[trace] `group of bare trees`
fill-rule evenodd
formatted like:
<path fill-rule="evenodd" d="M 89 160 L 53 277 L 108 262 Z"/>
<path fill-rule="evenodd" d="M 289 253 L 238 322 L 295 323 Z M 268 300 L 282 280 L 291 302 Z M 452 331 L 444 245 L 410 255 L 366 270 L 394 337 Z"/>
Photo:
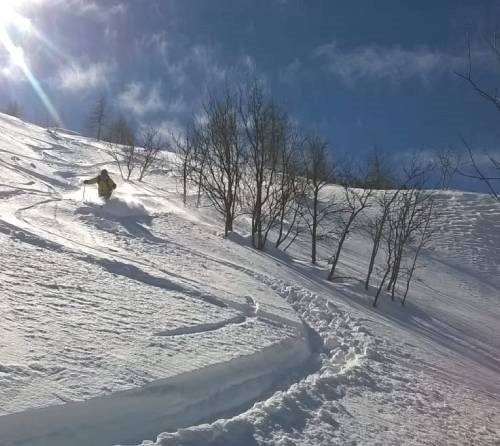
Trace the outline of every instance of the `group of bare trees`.
<path fill-rule="evenodd" d="M 205 120 L 192 123 L 189 141 L 190 158 L 184 161 L 189 164 L 190 173 L 194 175 L 199 191 L 203 191 L 217 211 L 223 216 L 226 235 L 233 230 L 233 223 L 236 217 L 241 199 L 240 190 L 243 172 L 242 168 L 244 154 L 241 128 L 239 124 L 238 97 L 228 92 L 222 97 L 212 96 L 205 104 L 203 110 L 203 116 Z M 187 165 L 183 165 L 184 170 Z"/>
<path fill-rule="evenodd" d="M 90 112 L 87 121 L 87 129 L 92 132 L 95 132 L 97 141 L 100 141 L 103 135 L 103 132 L 106 126 L 109 115 L 109 109 L 106 97 L 104 95 L 100 95 Z"/>
<path fill-rule="evenodd" d="M 368 289 L 372 275 L 375 259 L 382 249 L 384 260 L 382 273 L 373 302 L 375 307 L 384 286 L 390 294 L 393 301 L 398 287 L 402 282 L 403 293 L 401 302 L 404 306 L 407 297 L 411 281 L 414 275 L 418 258 L 422 250 L 430 241 L 433 234 L 433 220 L 435 216 L 433 192 L 416 187 L 388 192 L 385 192 L 378 197 L 377 206 L 379 210 L 373 222 L 372 231 L 373 243 L 369 266 L 365 282 L 365 288 Z"/>
<path fill-rule="evenodd" d="M 244 90 L 226 90 L 220 95 L 212 94 L 203 106 L 202 114 L 191 121 L 184 137 L 175 139 L 179 158 L 178 171 L 182 179 L 184 203 L 187 199 L 187 191 L 190 184 L 194 184 L 197 190 L 197 204 L 202 194 L 223 217 L 225 224 L 224 230 L 226 235 L 233 230 L 233 222 L 238 215 L 245 214 L 251 217 L 252 245 L 262 251 L 272 230 L 277 229 L 278 237 L 275 243 L 279 246 L 290 237 L 299 214 L 297 198 L 303 196 L 304 182 L 301 174 L 300 151 L 302 142 L 285 112 L 265 96 L 259 83 L 253 83 Z"/>
<path fill-rule="evenodd" d="M 404 304 L 417 263 L 418 256 L 432 234 L 432 196 L 415 179 L 424 172 L 413 172 L 403 184 L 394 179 L 381 154 L 376 149 L 370 158 L 364 176 L 354 175 L 333 162 L 328 142 L 317 135 L 302 136 L 281 107 L 268 97 L 259 83 L 254 82 L 241 89 L 226 88 L 221 94 L 210 94 L 203 106 L 201 113 L 192 118 L 183 135 L 174 138 L 178 161 L 176 171 L 180 180 L 184 205 L 188 203 L 190 195 L 194 195 L 196 205 L 207 204 L 217 211 L 223 219 L 225 236 L 230 233 L 238 216 L 245 216 L 250 228 L 252 245 L 259 250 L 265 250 L 271 239 L 275 247 L 286 249 L 296 240 L 299 234 L 307 234 L 310 241 L 311 263 L 318 263 L 318 242 L 326 252 L 330 265 L 327 279 L 334 280 L 346 241 L 357 231 L 363 231 L 371 236 L 373 241 L 365 283 L 367 290 L 376 270 L 379 282 L 374 302 L 375 306 L 384 285 L 394 298 L 397 289 L 401 289 Z"/>
<path fill-rule="evenodd" d="M 302 211 L 301 215 L 311 237 L 311 260 L 312 264 L 316 264 L 317 260 L 317 244 L 318 240 L 324 240 L 327 236 L 326 231 L 323 231 L 336 209 L 336 201 L 332 194 L 323 193 L 324 189 L 335 180 L 334 169 L 328 150 L 328 143 L 323 139 L 317 136 L 308 139 L 305 146 L 304 156 L 305 166 L 306 188 L 301 204 Z"/>
<path fill-rule="evenodd" d="M 337 212 L 337 221 L 332 230 L 334 235 L 335 247 L 333 255 L 330 262 L 331 266 L 328 279 L 333 280 L 334 276 L 342 250 L 349 234 L 351 234 L 355 226 L 359 221 L 359 217 L 364 210 L 370 206 L 370 201 L 374 191 L 370 187 L 364 188 L 354 188 L 344 183 Z"/>
<path fill-rule="evenodd" d="M 310 240 L 311 263 L 315 264 L 321 259 L 329 262 L 328 280 L 336 280 L 339 262 L 347 240 L 354 232 L 363 232 L 371 237 L 372 244 L 365 284 L 367 291 L 372 280 L 378 280 L 373 305 L 377 302 L 384 286 L 394 299 L 397 290 L 401 290 L 401 298 L 404 305 L 420 252 L 432 235 L 432 195 L 414 180 L 419 174 L 414 172 L 403 182 L 395 180 L 385 157 L 375 148 L 370 155 L 363 175 L 354 174 L 333 161 L 328 142 L 318 135 L 303 136 L 282 108 L 266 94 L 264 87 L 256 80 L 238 88 L 227 87 L 220 92 L 209 94 L 200 112 L 191 119 L 182 135 L 172 135 L 173 147 L 177 153 L 176 172 L 182 186 L 182 197 L 185 205 L 194 194 L 196 206 L 209 205 L 223 218 L 225 236 L 233 231 L 235 220 L 244 216 L 250 228 L 252 245 L 262 251 L 272 242 L 276 248 L 288 249 L 302 233 Z M 89 122 L 98 140 L 105 140 L 124 180 L 135 178 L 141 181 L 170 147 L 157 128 L 148 128 L 137 138 L 128 122 L 122 117 L 108 123 L 108 110 L 105 98 L 101 96 L 92 111 Z M 318 254 L 319 242 L 323 250 Z"/>
<path fill-rule="evenodd" d="M 168 141 L 164 139 L 159 129 L 154 127 L 150 127 L 144 130 L 140 136 L 139 143 L 136 143 L 136 138 L 125 120 L 119 119 L 111 127 L 107 143 L 110 154 L 116 164 L 123 179 L 129 181 L 134 174 L 137 181 L 142 181 L 156 167 L 162 167 L 160 164 L 162 154 L 170 149 L 170 145 Z"/>
<path fill-rule="evenodd" d="M 87 127 L 89 131 L 95 132 L 95 138 L 99 141 L 105 141 L 111 156 L 115 162 L 122 178 L 128 181 L 134 176 L 138 181 L 142 181 L 159 163 L 162 153 L 170 149 L 170 144 L 162 135 L 159 129 L 154 127 L 148 127 L 137 137 L 130 123 L 122 115 L 110 121 L 111 113 L 106 97 L 102 94 L 97 100 L 90 112 L 87 122 Z"/>

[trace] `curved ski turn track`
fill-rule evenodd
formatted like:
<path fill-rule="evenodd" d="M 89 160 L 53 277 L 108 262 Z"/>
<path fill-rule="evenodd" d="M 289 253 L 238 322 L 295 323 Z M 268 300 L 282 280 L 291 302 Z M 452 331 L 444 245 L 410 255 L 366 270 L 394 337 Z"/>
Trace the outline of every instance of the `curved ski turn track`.
<path fill-rule="evenodd" d="M 186 208 L 180 203 L 175 178 L 153 175 L 144 183 L 120 182 L 116 196 L 102 208 L 92 188 L 81 189 L 81 181 L 106 166 L 117 179 L 105 145 L 64 131 L 46 130 L 0 114 L 0 296 L 0 445 L 4 446 L 221 445 L 440 444 L 487 444 L 500 437 L 500 341 L 491 335 L 498 327 L 500 240 L 493 229 L 500 223 L 500 206 L 481 194 L 441 193 L 441 240 L 425 258 L 430 270 L 421 270 L 405 310 L 384 298 L 379 309 L 372 310 L 369 296 L 355 280 L 332 284 L 324 281 L 324 270 L 307 266 L 308 240 L 301 240 L 288 252 L 255 252 L 244 236 L 221 237 L 219 218 L 208 209 Z M 364 270 L 366 239 L 352 239 L 340 266 L 347 278 Z"/>

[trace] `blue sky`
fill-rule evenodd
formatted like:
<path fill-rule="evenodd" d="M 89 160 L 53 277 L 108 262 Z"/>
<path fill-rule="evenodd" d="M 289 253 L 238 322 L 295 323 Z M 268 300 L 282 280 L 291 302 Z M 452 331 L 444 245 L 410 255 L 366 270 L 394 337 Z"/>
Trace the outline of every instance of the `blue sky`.
<path fill-rule="evenodd" d="M 453 71 L 467 71 L 466 36 L 471 39 L 475 76 L 494 92 L 500 67 L 488 48 L 488 41 L 499 28 L 500 2 L 475 0 L 426 0 L 412 1 L 390 0 L 181 0 L 86 1 L 82 0 L 3 0 L 31 22 L 30 32 L 18 30 L 20 24 L 0 22 L 16 48 L 22 48 L 23 60 L 44 91 L 66 127 L 82 131 L 91 105 L 102 92 L 112 101 L 114 113 L 126 115 L 136 125 L 157 125 L 167 130 L 181 128 L 188 117 L 198 109 L 207 89 L 242 80 L 250 73 L 263 78 L 272 93 L 306 132 L 316 132 L 327 136 L 334 151 L 362 155 L 376 145 L 385 151 L 402 157 L 417 150 L 430 151 L 460 145 L 460 134 L 478 149 L 498 154 L 500 138 L 499 113 L 477 95 Z M 14 99 L 20 104 L 27 119 L 44 124 L 51 118 L 49 113 L 23 72 L 13 54 L 0 44 L 0 106 Z"/>

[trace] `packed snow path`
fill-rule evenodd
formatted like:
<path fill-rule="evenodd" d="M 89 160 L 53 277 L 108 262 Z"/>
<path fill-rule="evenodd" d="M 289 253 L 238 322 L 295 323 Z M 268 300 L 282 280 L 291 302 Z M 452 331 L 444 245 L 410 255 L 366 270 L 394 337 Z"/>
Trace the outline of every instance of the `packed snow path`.
<path fill-rule="evenodd" d="M 302 323 L 295 313 L 281 298 L 244 273 L 213 253 L 213 246 L 222 244 L 219 236 L 194 229 L 192 223 L 172 212 L 154 220 L 145 207 L 122 198 L 114 199 L 103 209 L 93 202 L 83 203 L 74 195 L 85 175 L 94 175 L 105 162 L 106 153 L 66 135 L 43 130 L 7 118 L 0 163 L 3 178 L 0 225 L 2 264 L 0 287 L 3 298 L 0 304 L 4 320 L 1 328 L 0 443 L 68 444 L 68 438 L 78 437 L 78 432 L 95 430 L 93 440 L 86 434 L 71 444 L 109 444 L 123 440 L 137 441 L 147 436 L 153 437 L 165 428 L 193 423 L 218 411 L 224 411 L 253 399 L 276 384 L 280 377 L 303 363 L 310 353 Z M 163 395 L 175 385 L 192 390 L 188 395 L 169 398 L 171 407 L 166 407 Z M 124 431 L 123 426 L 129 424 L 131 413 L 142 413 L 144 421 Z M 151 389 L 156 389 L 160 407 L 143 408 L 151 403 Z M 171 425 L 157 424 L 158 417 L 169 415 Z M 226 387 L 232 390 L 216 404 L 214 395 L 221 394 Z M 129 389 L 133 389 L 133 397 L 124 404 L 115 403 L 127 397 Z M 231 251 L 233 242 L 223 240 L 222 250 Z M 138 188 L 134 192 L 154 200 L 154 195 L 145 193 Z M 237 385 L 247 388 L 235 395 Z M 195 388 L 193 382 L 203 382 L 202 388 Z M 198 407 L 196 411 L 185 410 L 188 406 Z M 92 200 L 91 188 L 86 195 Z M 113 413 L 111 421 L 104 416 Z"/>
<path fill-rule="evenodd" d="M 371 309 L 370 298 L 356 281 L 347 280 L 333 284 L 324 281 L 324 270 L 308 266 L 308 240 L 300 240 L 288 255 L 277 251 L 262 254 L 250 248 L 247 238 L 234 234 L 226 240 L 220 236 L 220 220 L 208 209 L 184 208 L 179 201 L 175 179 L 155 174 L 145 183 L 120 183 L 116 197 L 102 209 L 92 188 L 81 189 L 81 182 L 106 166 L 116 179 L 105 145 L 62 131 L 49 131 L 0 114 L 0 315 L 0 446 L 151 444 L 162 445 L 322 445 L 354 443 L 367 444 L 494 444 L 499 437 L 500 341 L 494 334 L 499 329 L 499 240 L 500 206 L 481 194 L 441 193 L 441 236 L 433 251 L 426 254 L 427 269 L 420 271 L 405 310 L 383 298 L 379 310 Z M 340 264 L 346 278 L 358 275 L 366 268 L 366 240 L 352 239 Z"/>

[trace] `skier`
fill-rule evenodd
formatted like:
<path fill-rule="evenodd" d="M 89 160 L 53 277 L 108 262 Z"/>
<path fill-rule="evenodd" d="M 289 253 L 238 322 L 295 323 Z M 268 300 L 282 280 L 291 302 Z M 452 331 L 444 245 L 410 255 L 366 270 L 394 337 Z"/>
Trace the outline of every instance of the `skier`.
<path fill-rule="evenodd" d="M 110 178 L 106 169 L 103 169 L 98 176 L 92 179 L 82 181 L 85 184 L 92 184 L 97 183 L 98 187 L 98 195 L 106 201 L 109 200 L 114 189 L 116 189 L 116 185 L 112 179 Z"/>

